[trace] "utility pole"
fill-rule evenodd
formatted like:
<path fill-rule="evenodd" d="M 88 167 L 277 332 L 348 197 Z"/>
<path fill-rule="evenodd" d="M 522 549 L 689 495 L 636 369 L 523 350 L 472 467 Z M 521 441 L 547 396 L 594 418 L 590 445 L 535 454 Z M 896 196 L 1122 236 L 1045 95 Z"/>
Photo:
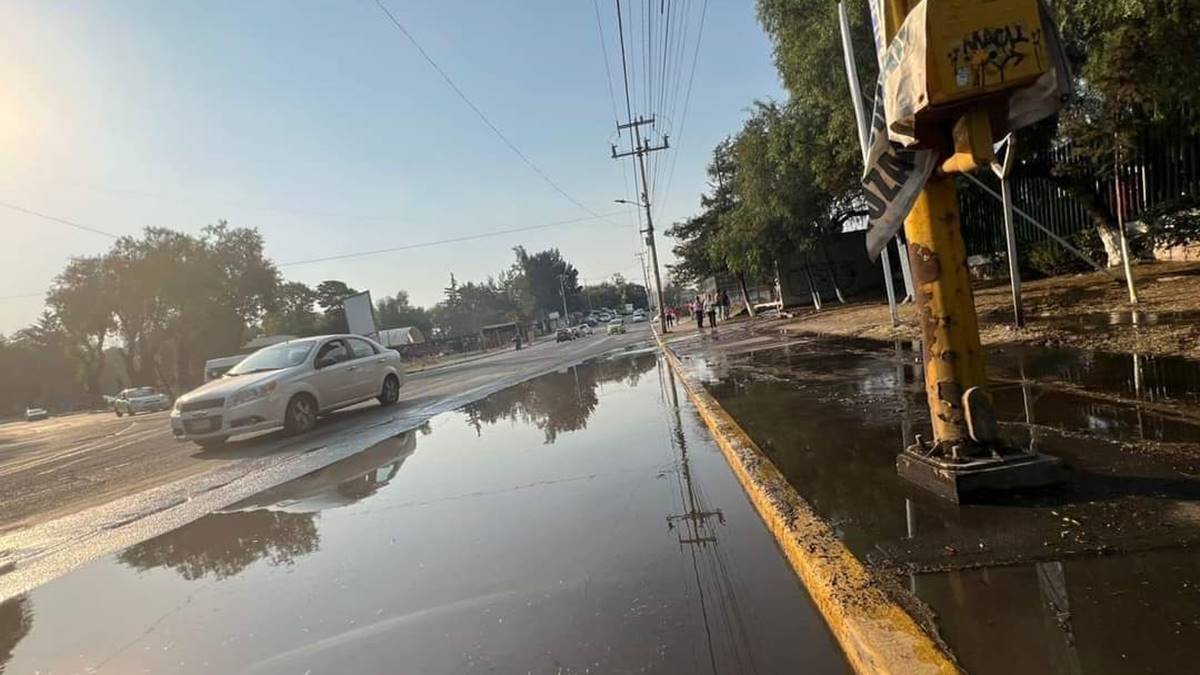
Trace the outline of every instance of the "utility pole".
<path fill-rule="evenodd" d="M 652 147 L 647 140 L 644 144 L 640 135 L 640 126 L 654 123 L 654 118 L 638 118 L 624 124 L 617 124 L 618 131 L 631 129 L 634 137 L 634 150 L 618 153 L 615 144 L 612 148 L 612 159 L 618 159 L 636 155 L 641 179 L 642 192 L 640 205 L 644 208 L 646 217 L 646 243 L 650 251 L 653 268 L 658 304 L 658 313 L 661 332 L 665 334 L 667 330 L 664 299 L 657 255 L 645 164 L 645 154 L 669 148 L 669 137 L 664 135 L 662 145 Z"/>
<path fill-rule="evenodd" d="M 570 324 L 565 295 L 564 278 L 564 274 L 559 274 L 558 279 L 560 283 L 560 295 L 562 303 L 563 315 L 562 314 L 563 320 L 568 326 Z"/>
<path fill-rule="evenodd" d="M 651 295 L 651 291 L 648 270 L 644 252 L 637 252 L 634 257 L 639 259 L 640 266 L 643 276 L 645 295 L 648 308 L 653 304 Z"/>

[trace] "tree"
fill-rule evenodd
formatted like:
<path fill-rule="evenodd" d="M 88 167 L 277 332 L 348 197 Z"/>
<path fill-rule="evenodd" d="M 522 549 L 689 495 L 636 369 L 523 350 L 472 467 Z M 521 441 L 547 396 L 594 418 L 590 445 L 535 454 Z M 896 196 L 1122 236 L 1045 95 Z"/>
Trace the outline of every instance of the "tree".
<path fill-rule="evenodd" d="M 278 286 L 262 324 L 264 333 L 270 335 L 288 335 L 305 336 L 314 335 L 320 332 L 319 317 L 314 309 L 317 299 L 317 291 L 300 282 L 283 282 Z"/>
<path fill-rule="evenodd" d="M 47 299 L 51 315 L 43 318 L 43 326 L 52 322 L 68 340 L 70 352 L 80 365 L 82 382 L 91 395 L 100 395 L 99 377 L 104 367 L 106 339 L 114 327 L 113 312 L 112 278 L 103 259 L 98 257 L 73 258 L 52 283 Z"/>
<path fill-rule="evenodd" d="M 418 328 L 424 335 L 430 335 L 432 326 L 428 310 L 420 307 L 415 307 L 410 304 L 407 291 L 400 290 L 392 297 L 385 296 L 376 302 L 376 315 L 381 328 L 397 328 L 413 326 Z"/>
<path fill-rule="evenodd" d="M 532 297 L 535 311 L 540 311 L 543 315 L 562 311 L 564 291 L 567 303 L 578 308 L 580 304 L 576 297 L 579 291 L 578 272 L 573 266 L 564 260 L 557 248 L 542 251 L 529 255 L 522 246 L 517 246 L 513 250 L 529 293 Z"/>
<path fill-rule="evenodd" d="M 343 305 L 344 299 L 359 292 L 338 280 L 327 280 L 321 282 L 316 289 L 316 302 L 323 312 L 319 323 L 321 333 L 344 333 L 348 331 L 348 326 Z"/>

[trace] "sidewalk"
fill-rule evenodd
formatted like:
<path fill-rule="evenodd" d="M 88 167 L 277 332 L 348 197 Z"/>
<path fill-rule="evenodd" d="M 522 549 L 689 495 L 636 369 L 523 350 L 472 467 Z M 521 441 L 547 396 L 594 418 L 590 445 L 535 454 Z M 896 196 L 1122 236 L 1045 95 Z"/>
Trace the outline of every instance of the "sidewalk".
<path fill-rule="evenodd" d="M 1006 280 L 976 284 L 974 292 L 983 344 L 1065 345 L 1089 349 L 1181 356 L 1200 359 L 1200 262 L 1160 262 L 1134 266 L 1140 303 L 1135 310 L 1129 305 L 1125 284 L 1100 273 L 1073 275 L 1026 282 L 1022 288 L 1028 326 L 1021 330 L 1014 329 L 1010 286 Z M 780 330 L 892 340 L 920 338 L 914 304 L 902 304 L 899 309 L 902 326 L 892 328 L 887 303 L 881 291 L 877 299 L 845 305 L 827 301 L 821 313 L 802 308 L 803 315 L 777 325 Z M 1112 273 L 1120 278 L 1119 268 Z"/>
<path fill-rule="evenodd" d="M 1050 672 L 1121 672 L 1132 663 L 1141 672 L 1188 671 L 1200 656 L 1200 622 L 1194 609 L 1200 597 L 1200 409 L 1200 364 L 1180 359 L 1013 344 L 987 350 L 1001 431 L 1015 443 L 1061 457 L 1071 468 L 1069 483 L 1060 488 L 969 506 L 953 506 L 902 481 L 895 473 L 895 455 L 917 433 L 930 437 L 919 352 L 909 340 L 885 342 L 856 338 L 779 335 L 776 321 L 737 321 L 698 333 L 694 328 L 668 335 L 666 343 L 690 379 L 700 385 L 757 445 L 809 508 L 871 572 L 875 583 L 947 646 L 965 669 L 973 673 Z"/>

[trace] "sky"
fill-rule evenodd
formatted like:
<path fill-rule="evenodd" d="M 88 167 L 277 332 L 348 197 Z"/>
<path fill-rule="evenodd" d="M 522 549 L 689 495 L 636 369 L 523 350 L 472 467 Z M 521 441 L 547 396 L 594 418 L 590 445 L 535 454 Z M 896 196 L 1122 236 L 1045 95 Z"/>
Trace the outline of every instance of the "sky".
<path fill-rule="evenodd" d="M 610 158 L 617 117 L 626 118 L 614 0 L 380 0 L 500 133 L 558 187 L 554 188 L 482 121 L 372 0 L 163 2 L 159 0 L 62 1 L 6 0 L 0 7 L 6 38 L 0 42 L 0 202 L 119 235 L 135 235 L 149 225 L 194 232 L 219 220 L 259 230 L 285 278 L 310 284 L 337 278 L 378 298 L 404 289 L 416 305 L 437 303 L 452 273 L 460 280 L 478 280 L 509 266 L 518 243 L 533 251 L 556 246 L 589 283 L 620 273 L 638 281 L 640 245 L 633 210 L 612 200 L 633 198 L 631 163 Z M 633 116 L 658 112 L 651 143 L 669 132 L 671 149 L 655 154 L 654 213 L 662 265 L 672 260 L 662 229 L 694 213 L 705 186 L 704 168 L 715 143 L 738 130 L 753 99 L 784 97 L 751 0 L 708 1 L 689 104 L 683 104 L 703 0 L 673 0 L 673 11 L 689 9 L 683 63 L 674 105 L 646 103 L 637 33 L 625 36 L 633 78 Z M 100 254 L 113 243 L 109 238 L 0 206 L 0 335 L 22 328 L 41 314 L 45 290 L 71 256 Z M 452 244 L 306 264 L 287 263 L 561 222 L 576 222 Z M 614 90 L 610 93 L 597 22 L 598 7 Z M 622 0 L 623 11 L 644 11 L 644 0 Z"/>

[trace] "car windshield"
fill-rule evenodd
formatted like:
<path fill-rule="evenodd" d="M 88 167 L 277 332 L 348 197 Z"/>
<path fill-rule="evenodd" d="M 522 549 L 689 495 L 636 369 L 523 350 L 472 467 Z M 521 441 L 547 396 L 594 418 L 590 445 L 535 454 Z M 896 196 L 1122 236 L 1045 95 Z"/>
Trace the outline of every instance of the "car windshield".
<path fill-rule="evenodd" d="M 150 387 L 141 387 L 139 388 L 130 389 L 126 391 L 126 396 L 130 398 L 152 396 L 157 395 L 154 389 Z"/>
<path fill-rule="evenodd" d="M 262 349 L 252 354 L 232 368 L 227 372 L 227 376 L 234 376 L 257 372 L 282 369 L 299 365 L 304 362 L 315 343 L 311 341 L 283 343 Z"/>

